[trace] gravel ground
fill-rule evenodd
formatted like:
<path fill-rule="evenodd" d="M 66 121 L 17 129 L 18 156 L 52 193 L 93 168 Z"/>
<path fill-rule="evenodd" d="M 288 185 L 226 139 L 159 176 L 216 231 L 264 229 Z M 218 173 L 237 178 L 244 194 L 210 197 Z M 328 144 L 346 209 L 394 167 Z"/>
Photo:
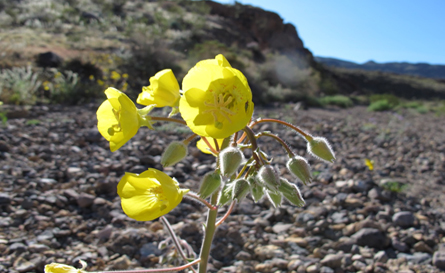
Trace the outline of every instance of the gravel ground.
<path fill-rule="evenodd" d="M 256 109 L 256 116 L 278 118 L 294 123 L 312 134 L 326 137 L 332 144 L 337 156 L 335 163 L 326 164 L 309 157 L 305 151 L 305 143 L 296 133 L 276 124 L 257 125 L 253 130 L 269 130 L 281 136 L 300 154 L 308 158 L 317 177 L 311 185 L 300 187 L 307 205 L 300 209 L 287 204 L 275 210 L 266 199 L 255 204 L 249 198 L 242 202 L 217 232 L 210 267 L 213 272 L 441 272 L 445 269 L 445 119 L 431 114 L 419 114 L 412 111 L 371 113 L 361 106 L 348 109 L 300 109 L 294 104 Z M 123 214 L 115 187 L 125 171 L 139 173 L 150 167 L 162 169 L 159 162 L 162 150 L 170 141 L 182 139 L 188 135 L 187 129 L 164 124 L 155 132 L 142 128 L 136 137 L 114 154 L 109 151 L 108 144 L 95 129 L 97 104 L 80 107 L 47 106 L 23 107 L 1 106 L 9 112 L 7 124 L 0 127 L 0 272 L 43 272 L 43 265 L 52 262 L 75 264 L 80 259 L 88 261 L 88 271 L 165 267 L 163 261 L 180 264 L 167 241 L 167 247 L 160 250 L 157 245 L 168 237 L 160 222 L 136 222 Z M 186 199 L 167 216 L 177 233 L 198 253 L 200 247 L 205 209 L 190 200 Z M 214 166 L 214 157 L 202 154 L 191 144 L 189 156 L 175 167 L 165 168 L 165 172 L 174 177 L 185 187 L 197 190 L 200 177 Z M 283 170 L 282 176 L 292 179 L 284 167 L 287 160 L 284 150 L 271 139 L 260 139 L 260 147 L 274 157 L 274 164 Z M 369 170 L 364 159 L 374 160 L 374 170 Z"/>

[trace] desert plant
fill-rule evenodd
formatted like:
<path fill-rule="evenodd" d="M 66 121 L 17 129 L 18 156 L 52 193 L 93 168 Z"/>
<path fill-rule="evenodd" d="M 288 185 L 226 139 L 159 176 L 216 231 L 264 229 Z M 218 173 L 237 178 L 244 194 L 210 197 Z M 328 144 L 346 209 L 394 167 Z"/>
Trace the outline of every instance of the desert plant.
<path fill-rule="evenodd" d="M 0 95 L 4 101 L 8 103 L 19 104 L 34 104 L 36 100 L 37 91 L 41 84 L 41 83 L 38 79 L 40 73 L 33 72 L 31 66 L 25 67 L 15 67 L 11 69 L 5 69 L 0 72 Z"/>
<path fill-rule="evenodd" d="M 352 100 L 348 97 L 343 95 L 335 95 L 333 96 L 326 96 L 322 98 L 321 99 L 322 104 L 325 105 L 333 105 L 338 106 L 343 108 L 347 108 L 353 106 L 354 104 Z"/>
<path fill-rule="evenodd" d="M 378 100 L 374 102 L 371 103 L 368 107 L 368 111 L 383 111 L 392 110 L 394 107 L 394 105 L 390 103 L 387 99 L 381 99 L 383 100 Z"/>

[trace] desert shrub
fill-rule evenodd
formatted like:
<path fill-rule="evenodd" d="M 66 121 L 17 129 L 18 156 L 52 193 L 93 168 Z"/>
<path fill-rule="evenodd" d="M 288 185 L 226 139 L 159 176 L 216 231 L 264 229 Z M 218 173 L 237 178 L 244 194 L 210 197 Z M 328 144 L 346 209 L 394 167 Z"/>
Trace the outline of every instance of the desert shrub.
<path fill-rule="evenodd" d="M 383 100 L 378 100 L 371 103 L 368 107 L 368 111 L 385 111 L 394 109 L 394 106 L 386 99 L 381 99 Z"/>
<path fill-rule="evenodd" d="M 348 97 L 343 95 L 335 95 L 333 96 L 327 96 L 323 97 L 320 99 L 322 104 L 325 105 L 333 105 L 338 106 L 343 108 L 347 108 L 353 106 L 354 104 L 352 100 Z"/>
<path fill-rule="evenodd" d="M 376 94 L 370 96 L 370 101 L 371 103 L 382 100 L 387 100 L 389 104 L 390 104 L 394 107 L 399 105 L 400 103 L 400 101 L 398 97 L 391 94 Z"/>
<path fill-rule="evenodd" d="M 37 99 L 37 92 L 40 86 L 41 86 L 41 82 L 38 80 L 39 74 L 38 72 L 33 72 L 31 65 L 26 67 L 15 67 L 11 69 L 5 69 L 1 70 L 0 75 L 0 96 L 1 100 L 7 103 L 18 104 L 34 104 Z"/>
<path fill-rule="evenodd" d="M 399 193 L 407 189 L 409 185 L 405 184 L 395 181 L 390 181 L 385 183 L 382 186 L 382 188 L 388 191 L 396 193 Z"/>
<path fill-rule="evenodd" d="M 421 114 L 424 114 L 429 112 L 429 108 L 423 103 L 419 101 L 408 101 L 410 102 L 403 103 L 402 106 L 404 108 L 414 109 L 416 111 Z"/>

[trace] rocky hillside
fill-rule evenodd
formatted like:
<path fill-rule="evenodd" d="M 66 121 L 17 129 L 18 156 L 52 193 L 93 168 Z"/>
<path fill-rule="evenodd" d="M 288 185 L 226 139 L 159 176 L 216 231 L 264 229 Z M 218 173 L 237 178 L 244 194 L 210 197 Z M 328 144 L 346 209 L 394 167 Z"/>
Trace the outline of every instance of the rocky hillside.
<path fill-rule="evenodd" d="M 429 78 L 441 79 L 445 80 L 445 65 L 433 65 L 426 63 L 418 63 L 398 62 L 378 63 L 373 61 L 369 61 L 362 64 L 359 64 L 354 62 L 346 61 L 334 58 L 319 57 L 317 56 L 315 60 L 328 66 L 335 67 L 351 69 L 357 69 L 371 71 L 378 71 L 385 72 L 408 75 L 424 77 Z"/>

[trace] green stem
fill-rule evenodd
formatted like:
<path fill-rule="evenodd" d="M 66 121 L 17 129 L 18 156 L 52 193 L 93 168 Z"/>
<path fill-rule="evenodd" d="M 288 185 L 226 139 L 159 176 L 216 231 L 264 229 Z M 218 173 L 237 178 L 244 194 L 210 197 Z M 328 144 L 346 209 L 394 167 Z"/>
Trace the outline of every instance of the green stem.
<path fill-rule="evenodd" d="M 181 246 L 181 244 L 178 238 L 174 232 L 168 220 L 163 216 L 160 217 L 160 218 L 168 232 L 178 252 L 185 262 L 189 262 L 189 261 L 184 252 Z M 191 270 L 195 273 L 196 273 L 195 269 L 192 267 L 190 267 Z"/>
<path fill-rule="evenodd" d="M 207 267 L 209 258 L 210 250 L 212 243 L 214 234 L 216 229 L 216 224 L 215 226 L 217 215 L 217 210 L 209 210 L 208 213 L 206 226 L 203 244 L 202 245 L 200 256 L 201 262 L 199 263 L 198 272 L 201 273 L 206 273 L 207 271 Z M 212 204 L 216 204 L 218 196 L 218 193 L 214 193 L 211 198 L 211 202 Z"/>
<path fill-rule="evenodd" d="M 194 261 L 182 266 L 168 268 L 160 269 L 145 269 L 135 270 L 107 271 L 101 271 L 95 273 L 149 273 L 172 272 L 176 272 L 187 269 L 188 268 L 200 262 L 200 259 L 198 259 Z M 93 273 L 95 272 L 90 272 Z"/>
<path fill-rule="evenodd" d="M 279 142 L 286 150 L 288 154 L 288 155 L 291 159 L 294 155 L 294 154 L 290 148 L 281 138 L 276 135 L 266 132 L 262 132 L 256 135 L 257 139 L 258 138 L 262 136 L 268 136 L 273 138 Z"/>

